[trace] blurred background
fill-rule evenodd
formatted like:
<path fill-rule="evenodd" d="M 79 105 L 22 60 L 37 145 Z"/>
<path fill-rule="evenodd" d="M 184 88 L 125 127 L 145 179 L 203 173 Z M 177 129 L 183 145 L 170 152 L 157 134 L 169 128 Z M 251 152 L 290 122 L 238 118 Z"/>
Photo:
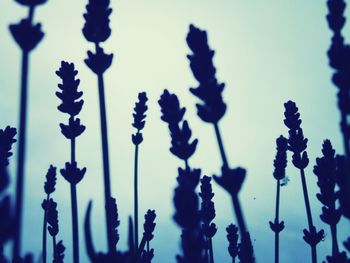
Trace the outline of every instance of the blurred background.
<path fill-rule="evenodd" d="M 185 40 L 190 22 L 208 31 L 210 47 L 216 51 L 214 59 L 218 80 L 226 83 L 224 98 L 229 107 L 220 125 L 230 164 L 247 168 L 248 174 L 240 196 L 258 262 L 274 262 L 274 233 L 270 230 L 268 221 L 274 219 L 275 199 L 275 182 L 272 175 L 275 152 L 275 139 L 281 134 L 287 135 L 287 130 L 283 123 L 283 103 L 290 99 L 296 102 L 300 110 L 305 137 L 309 138 L 308 151 L 310 162 L 306 172 L 313 215 L 317 228 L 325 228 L 326 238 L 318 247 L 320 261 L 331 253 L 330 229 L 318 219 L 322 208 L 315 196 L 318 191 L 316 177 L 312 171 L 315 159 L 321 155 L 321 146 L 324 139 L 330 139 L 338 153 L 343 153 L 339 128 L 339 115 L 336 104 L 336 88 L 330 83 L 331 72 L 326 54 L 331 37 L 325 18 L 327 11 L 325 1 L 249 0 L 175 0 L 118 0 L 110 2 L 113 9 L 111 17 L 112 36 L 103 45 L 107 53 L 114 52 L 113 65 L 105 74 L 112 191 L 117 200 L 121 224 L 119 228 L 120 236 L 119 249 L 127 249 L 127 217 L 133 213 L 133 165 L 134 147 L 131 142 L 133 109 L 138 92 L 146 91 L 149 98 L 149 106 L 144 133 L 144 141 L 140 148 L 139 175 L 140 215 L 144 214 L 149 207 L 157 212 L 155 238 L 151 243 L 155 250 L 154 263 L 175 262 L 175 256 L 180 250 L 180 230 L 172 219 L 174 211 L 172 200 L 178 168 L 183 163 L 169 153 L 170 139 L 167 125 L 160 120 L 160 110 L 157 101 L 165 87 L 178 95 L 182 105 L 187 107 L 185 118 L 189 120 L 195 138 L 199 139 L 197 150 L 191 161 L 192 166 L 201 168 L 204 175 L 219 174 L 221 163 L 212 126 L 202 122 L 196 115 L 195 98 L 188 89 L 197 85 L 191 73 L 186 55 L 190 52 Z M 103 183 L 97 79 L 84 63 L 87 50 L 94 50 L 93 45 L 85 40 L 81 32 L 84 22 L 83 15 L 87 1 L 49 0 L 47 4 L 36 9 L 34 20 L 41 23 L 46 36 L 31 55 L 30 65 L 26 173 L 24 203 L 23 252 L 34 252 L 39 258 L 41 247 L 43 210 L 40 205 L 44 197 L 43 183 L 49 164 L 62 168 L 69 159 L 70 145 L 60 132 L 59 123 L 67 121 L 67 116 L 57 110 L 59 101 L 55 94 L 59 80 L 55 73 L 62 60 L 74 62 L 78 70 L 85 103 L 80 118 L 87 129 L 77 142 L 77 161 L 89 170 L 78 187 L 78 197 L 80 229 L 81 262 L 88 262 L 84 245 L 83 221 L 88 201 L 93 200 L 92 224 L 95 243 L 98 250 L 106 251 L 103 200 Z M 0 4 L 0 114 L 0 127 L 18 126 L 21 52 L 10 35 L 8 25 L 27 15 L 27 9 L 10 0 L 2 0 Z M 281 262 L 311 262 L 309 246 L 302 239 L 302 231 L 307 225 L 299 172 L 289 162 L 287 172 L 291 182 L 281 189 L 281 219 L 285 221 L 286 228 L 281 234 Z M 225 227 L 236 222 L 229 196 L 214 183 L 217 233 L 214 239 L 215 262 L 229 262 Z M 57 189 L 53 196 L 58 203 L 60 227 L 59 239 L 63 239 L 66 249 L 66 262 L 72 262 L 70 196 L 69 185 L 59 173 Z M 343 219 L 339 226 L 339 243 L 349 235 L 350 223 Z M 15 183 L 16 147 L 11 161 L 12 188 Z M 142 233 L 143 216 L 140 216 L 140 232 Z M 350 30 L 347 26 L 344 35 L 350 35 Z M 50 256 L 53 249 L 48 245 Z"/>

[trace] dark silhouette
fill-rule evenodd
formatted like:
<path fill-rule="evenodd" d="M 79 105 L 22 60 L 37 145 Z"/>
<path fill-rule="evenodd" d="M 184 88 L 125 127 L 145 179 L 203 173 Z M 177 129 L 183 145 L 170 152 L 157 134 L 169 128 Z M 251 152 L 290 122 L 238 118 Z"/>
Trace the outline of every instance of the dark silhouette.
<path fill-rule="evenodd" d="M 202 101 L 202 104 L 196 104 L 198 116 L 205 122 L 212 123 L 214 128 L 218 144 L 222 160 L 222 177 L 214 176 L 215 181 L 225 189 L 231 195 L 236 216 L 242 239 L 243 241 L 248 239 L 243 237 L 248 233 L 240 203 L 238 197 L 238 193 L 244 180 L 245 174 L 241 168 L 234 169 L 230 169 L 226 155 L 218 123 L 224 115 L 226 111 L 226 105 L 223 100 L 222 95 L 225 85 L 218 82 L 215 75 L 216 71 L 212 59 L 214 55 L 214 51 L 208 46 L 208 41 L 206 31 L 201 30 L 193 25 L 190 25 L 188 34 L 186 40 L 188 45 L 192 52 L 192 54 L 187 56 L 190 62 L 190 67 L 194 76 L 199 83 L 198 88 L 190 88 L 191 93 L 197 97 Z M 230 185 L 236 185 L 235 189 L 229 188 L 225 186 L 225 182 L 227 182 L 229 181 Z"/>
<path fill-rule="evenodd" d="M 136 248 L 139 244 L 138 239 L 138 159 L 139 145 L 143 142 L 143 137 L 141 132 L 145 125 L 146 112 L 148 108 L 146 104 L 148 99 L 145 92 L 138 93 L 138 101 L 135 106 L 133 116 L 134 120 L 132 126 L 137 130 L 135 134 L 132 135 L 132 141 L 135 146 L 134 169 L 134 220 L 135 238 L 135 242 Z"/>
<path fill-rule="evenodd" d="M 303 230 L 304 234 L 303 239 L 304 237 L 305 242 L 309 244 L 311 248 L 312 260 L 313 263 L 317 263 L 317 254 L 316 247 L 319 242 L 324 238 L 324 230 L 317 231 L 315 225 L 314 227 L 312 216 L 307 187 L 305 173 L 304 169 L 306 168 L 309 162 L 308 156 L 306 151 L 308 139 L 304 138 L 303 131 L 300 125 L 302 122 L 300 118 L 300 113 L 299 113 L 295 103 L 291 101 L 289 101 L 284 104 L 285 109 L 284 116 L 285 114 L 284 124 L 289 128 L 288 149 L 293 153 L 292 158 L 292 162 L 295 167 L 300 171 L 303 192 L 307 216 L 309 230 L 305 229 Z"/>
<path fill-rule="evenodd" d="M 56 181 L 56 168 L 51 165 L 50 166 L 46 175 L 46 180 L 44 184 L 44 189 L 46 194 L 46 198 L 43 200 L 42 207 L 44 211 L 43 229 L 42 252 L 43 263 L 46 263 L 47 251 L 46 253 L 47 233 L 47 205 L 45 205 L 49 202 L 50 198 L 50 195 L 55 191 Z"/>
<path fill-rule="evenodd" d="M 107 208 L 111 195 L 109 160 L 107 125 L 106 107 L 105 103 L 104 82 L 103 73 L 110 67 L 113 58 L 113 54 L 106 54 L 100 46 L 100 43 L 106 41 L 109 37 L 111 33 L 111 30 L 109 26 L 109 17 L 112 11 L 109 7 L 110 1 L 108 0 L 90 0 L 86 6 L 86 13 L 84 14 L 85 22 L 82 32 L 86 40 L 95 44 L 95 53 L 88 51 L 88 58 L 84 60 L 87 66 L 97 75 L 100 107 L 101 131 L 103 162 L 104 184 L 104 193 L 106 214 L 107 238 L 108 249 L 111 254 L 114 250 L 113 245 L 113 233 L 112 224 L 109 220 Z"/>
<path fill-rule="evenodd" d="M 200 187 L 201 191 L 199 194 L 202 200 L 201 206 L 201 210 L 200 212 L 203 223 L 202 224 L 202 230 L 206 243 L 205 248 L 206 258 L 209 253 L 209 258 L 207 258 L 207 262 L 214 263 L 214 256 L 212 238 L 216 234 L 217 230 L 216 224 L 212 222 L 216 215 L 215 210 L 214 203 L 212 199 L 214 195 L 211 184 L 211 177 L 204 176 L 201 180 L 201 185 Z"/>
<path fill-rule="evenodd" d="M 227 235 L 227 239 L 229 243 L 228 250 L 229 253 L 232 259 L 232 263 L 235 263 L 235 260 L 238 255 L 239 250 L 238 237 L 239 239 L 238 230 L 239 230 L 238 227 L 232 224 L 230 224 L 226 229 Z"/>
<path fill-rule="evenodd" d="M 275 218 L 274 222 L 269 222 L 271 230 L 275 233 L 275 263 L 279 263 L 279 234 L 284 228 L 284 221 L 279 222 L 280 196 L 280 188 L 283 180 L 286 178 L 285 171 L 287 164 L 287 154 L 288 140 L 282 135 L 276 139 L 277 150 L 276 157 L 274 161 L 274 170 L 273 175 L 276 180 L 276 207 Z"/>
<path fill-rule="evenodd" d="M 76 142 L 76 138 L 84 132 L 86 126 L 80 125 L 80 119 L 75 117 L 81 112 L 84 101 L 80 99 L 84 92 L 78 91 L 80 80 L 75 78 L 78 72 L 74 67 L 74 64 L 62 61 L 61 66 L 56 73 L 61 79 L 62 83 L 57 85 L 61 91 L 56 92 L 56 96 L 62 101 L 58 108 L 60 111 L 69 115 L 69 120 L 68 125 L 60 123 L 61 132 L 66 138 L 70 140 L 71 150 L 70 162 L 66 162 L 65 166 L 66 167 L 60 170 L 61 175 L 70 183 L 71 197 L 72 220 L 73 240 L 73 263 L 79 263 L 79 243 L 78 220 L 77 195 L 76 190 L 76 186 L 82 179 L 86 171 L 86 168 L 78 168 L 75 149 Z"/>
<path fill-rule="evenodd" d="M 9 164 L 9 159 L 12 155 L 12 145 L 17 141 L 14 138 L 17 133 L 16 129 L 8 126 L 4 129 L 0 129 L 0 198 L 1 196 L 0 203 L 0 262 L 7 262 L 7 260 L 3 253 L 3 249 L 5 244 L 8 240 L 14 236 L 15 227 L 14 222 L 14 216 L 12 212 L 12 208 L 11 199 L 10 195 L 5 193 L 10 181 L 7 169 L 7 167 Z"/>
<path fill-rule="evenodd" d="M 26 142 L 27 111 L 28 78 L 29 58 L 30 53 L 38 44 L 44 36 L 44 33 L 41 31 L 41 23 L 33 24 L 34 14 L 35 8 L 39 5 L 44 4 L 47 0 L 16 0 L 16 2 L 29 8 L 29 12 L 27 18 L 23 19 L 17 24 L 11 24 L 9 27 L 11 33 L 14 39 L 22 51 L 22 62 L 20 102 L 19 127 L 18 154 L 17 165 L 16 199 L 15 214 L 15 227 L 13 251 L 13 258 L 18 258 L 21 253 L 21 229 L 22 219 L 23 201 L 24 185 Z"/>

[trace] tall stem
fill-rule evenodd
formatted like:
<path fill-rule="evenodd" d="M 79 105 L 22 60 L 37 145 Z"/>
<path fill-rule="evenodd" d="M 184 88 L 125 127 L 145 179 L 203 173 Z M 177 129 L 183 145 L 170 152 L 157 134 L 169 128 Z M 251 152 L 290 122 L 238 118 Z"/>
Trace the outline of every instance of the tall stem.
<path fill-rule="evenodd" d="M 18 151 L 17 171 L 16 194 L 16 200 L 15 215 L 16 213 L 15 224 L 14 242 L 13 251 L 13 258 L 19 257 L 21 252 L 21 231 L 22 215 L 23 205 L 24 183 L 24 172 L 25 150 L 26 133 L 27 101 L 28 75 L 29 53 L 23 50 L 22 57 L 22 65 L 20 105 L 19 128 Z"/>
<path fill-rule="evenodd" d="M 43 263 L 46 263 L 47 251 L 47 246 L 46 248 L 47 240 L 47 207 L 45 207 L 44 213 L 43 230 L 42 248 L 42 251 Z M 48 193 L 46 200 L 46 203 L 47 205 L 50 197 Z"/>
<path fill-rule="evenodd" d="M 214 259 L 213 246 L 212 238 L 209 238 L 209 251 L 210 261 L 208 262 L 213 263 L 214 263 Z"/>
<path fill-rule="evenodd" d="M 70 185 L 71 191 L 71 199 L 72 219 L 72 225 L 73 245 L 73 261 L 74 263 L 78 263 L 79 261 L 79 240 L 78 219 L 77 198 L 76 188 L 76 184 L 71 183 Z M 75 162 L 75 139 L 71 139 L 71 163 Z"/>
<path fill-rule="evenodd" d="M 247 230 L 243 214 L 239 200 L 237 194 L 232 194 L 232 198 L 234 210 L 236 215 L 237 221 L 240 231 L 241 237 L 245 236 L 247 232 Z M 222 159 L 223 164 L 223 168 L 228 169 L 229 169 L 229 167 L 221 136 L 220 130 L 217 123 L 214 123 L 215 132 L 220 152 Z"/>
<path fill-rule="evenodd" d="M 134 166 L 134 220 L 135 238 L 135 247 L 137 247 L 139 246 L 138 239 L 138 149 L 139 151 L 138 145 L 135 145 L 135 149 Z"/>
<path fill-rule="evenodd" d="M 109 253 L 113 253 L 115 249 L 113 243 L 113 230 L 108 211 L 108 206 L 110 198 L 111 198 L 110 181 L 109 161 L 108 146 L 107 123 L 106 110 L 104 90 L 104 83 L 103 74 L 98 74 L 98 82 L 99 96 L 100 108 L 101 130 L 102 146 L 103 160 L 104 182 L 104 188 L 106 216 L 107 233 L 107 237 L 108 249 Z M 96 48 L 96 53 L 98 48 L 97 42 L 95 46 Z"/>
<path fill-rule="evenodd" d="M 306 209 L 308 224 L 310 233 L 314 227 L 312 217 L 310 204 L 308 194 L 307 186 L 306 182 L 304 169 L 300 169 L 301 178 L 303 191 L 305 205 Z M 316 263 L 317 261 L 317 256 L 316 245 L 310 245 L 311 247 L 312 259 L 312 263 Z"/>
<path fill-rule="evenodd" d="M 333 258 L 337 258 L 335 257 L 339 254 L 339 250 L 337 238 L 337 226 L 338 225 L 334 224 L 329 227 L 331 227 L 332 243 L 332 254 Z"/>
<path fill-rule="evenodd" d="M 279 212 L 280 194 L 280 180 L 277 180 L 277 184 L 276 189 L 277 187 L 276 196 L 276 203 L 275 220 L 275 224 L 278 224 L 279 222 Z M 276 231 L 275 234 L 275 263 L 278 263 L 279 261 L 279 231 Z"/>
<path fill-rule="evenodd" d="M 349 161 L 350 156 L 350 152 L 349 139 L 347 137 L 345 132 L 342 132 L 343 138 L 344 151 L 347 158 Z M 347 126 L 347 119 L 346 114 L 342 112 L 341 115 L 341 123 L 342 125 L 340 126 Z"/>
<path fill-rule="evenodd" d="M 225 149 L 224 151 L 224 146 L 222 140 L 220 130 L 217 123 L 214 123 L 215 132 L 219 148 L 224 168 L 229 168 L 228 163 L 226 156 Z"/>
<path fill-rule="evenodd" d="M 56 247 L 56 236 L 51 237 L 53 238 L 53 254 L 55 260 L 56 257 L 57 250 Z"/>

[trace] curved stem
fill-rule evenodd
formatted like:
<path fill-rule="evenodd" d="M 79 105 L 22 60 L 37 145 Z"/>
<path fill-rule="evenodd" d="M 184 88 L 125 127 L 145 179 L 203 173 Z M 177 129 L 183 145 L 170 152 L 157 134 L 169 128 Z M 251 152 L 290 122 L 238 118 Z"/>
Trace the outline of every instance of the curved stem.
<path fill-rule="evenodd" d="M 25 151 L 26 132 L 27 110 L 27 97 L 28 79 L 28 75 L 29 53 L 23 50 L 22 57 L 22 62 L 21 85 L 20 105 L 19 128 L 18 149 L 17 172 L 16 192 L 15 223 L 14 239 L 13 254 L 13 258 L 19 258 L 21 251 L 21 231 L 22 215 L 23 205 L 24 183 L 24 173 Z"/>
<path fill-rule="evenodd" d="M 310 204 L 309 200 L 307 187 L 304 169 L 300 169 L 300 170 L 302 185 L 303 192 L 305 205 L 307 216 L 308 224 L 310 233 L 314 228 L 313 221 L 312 217 Z M 316 263 L 317 261 L 317 256 L 316 245 L 310 245 L 311 247 L 312 259 L 312 263 Z"/>
<path fill-rule="evenodd" d="M 224 147 L 222 140 L 220 131 L 218 125 L 218 123 L 214 123 L 215 132 L 219 148 L 224 168 L 229 168 L 228 163 L 225 152 Z"/>
<path fill-rule="evenodd" d="M 99 96 L 100 108 L 101 130 L 102 147 L 103 161 L 104 183 L 105 210 L 107 235 L 107 239 L 108 249 L 109 253 L 113 253 L 115 249 L 113 243 L 113 231 L 112 224 L 109 217 L 107 209 L 108 209 L 108 204 L 111 197 L 110 182 L 109 158 L 108 143 L 107 126 L 106 107 L 105 102 L 104 87 L 104 83 L 103 74 L 98 74 L 98 84 Z M 98 48 L 98 43 L 95 43 L 96 53 Z"/>
<path fill-rule="evenodd" d="M 135 145 L 135 149 L 134 166 L 134 224 L 135 238 L 134 243 L 135 241 L 135 247 L 138 247 L 139 243 L 138 242 L 138 149 L 139 151 L 138 145 Z"/>

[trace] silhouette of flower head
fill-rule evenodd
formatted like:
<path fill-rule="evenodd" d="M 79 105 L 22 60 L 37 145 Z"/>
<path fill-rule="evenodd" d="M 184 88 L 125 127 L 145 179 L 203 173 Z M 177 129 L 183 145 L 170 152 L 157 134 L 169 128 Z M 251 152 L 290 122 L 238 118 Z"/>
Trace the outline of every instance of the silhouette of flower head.
<path fill-rule="evenodd" d="M 64 257 L 65 245 L 64 247 L 63 242 L 61 239 L 56 245 L 56 252 L 54 256 L 53 263 L 64 263 Z"/>
<path fill-rule="evenodd" d="M 270 221 L 269 222 L 270 227 L 273 232 L 278 233 L 280 232 L 285 228 L 284 221 L 279 222 L 275 219 L 277 218 L 275 218 L 274 222 Z"/>
<path fill-rule="evenodd" d="M 303 238 L 307 244 L 308 243 L 311 246 L 315 246 L 324 239 L 325 233 L 324 235 L 324 230 L 321 229 L 318 233 L 313 225 L 310 232 L 306 229 L 303 230 L 304 235 Z"/>
<path fill-rule="evenodd" d="M 142 254 L 140 263 L 151 263 L 154 256 L 154 249 L 150 249 L 149 251 L 144 250 Z"/>
<path fill-rule="evenodd" d="M 309 161 L 306 150 L 307 146 L 308 139 L 304 138 L 303 131 L 301 128 L 301 123 L 300 114 L 296 105 L 293 101 L 289 101 L 284 103 L 285 111 L 284 113 L 285 117 L 284 121 L 285 125 L 289 128 L 288 149 L 293 152 L 292 159 L 293 165 L 299 169 L 303 169 L 307 167 Z"/>
<path fill-rule="evenodd" d="M 61 91 L 56 92 L 56 96 L 63 102 L 57 107 L 61 112 L 69 114 L 72 116 L 76 116 L 81 110 L 84 102 L 82 99 L 76 102 L 83 94 L 83 92 L 77 90 L 81 80 L 75 78 L 78 73 L 78 71 L 74 69 L 74 64 L 62 61 L 61 66 L 57 72 L 56 70 L 56 74 L 62 79 L 62 83 L 57 85 Z"/>
<path fill-rule="evenodd" d="M 58 221 L 58 217 L 57 204 L 51 197 L 47 203 L 46 202 L 47 208 L 47 221 L 49 225 L 48 228 L 48 230 L 51 236 L 55 236 L 58 234 L 59 230 Z"/>
<path fill-rule="evenodd" d="M 187 169 L 178 168 L 178 178 L 177 176 L 178 185 L 175 191 L 174 198 L 175 212 L 174 219 L 181 227 L 186 228 L 192 229 L 199 225 L 198 199 L 195 189 L 199 182 L 201 170 L 199 169 L 195 169 L 185 168 Z"/>
<path fill-rule="evenodd" d="M 84 175 L 86 171 L 86 168 L 80 169 L 77 166 L 77 162 L 73 162 L 73 163 L 66 162 L 65 166 L 66 167 L 60 170 L 61 174 L 69 183 L 73 184 L 77 184 L 82 180 Z"/>
<path fill-rule="evenodd" d="M 214 194 L 212 191 L 211 181 L 211 177 L 206 176 L 202 176 L 204 177 L 199 181 L 201 181 L 201 185 L 200 187 L 201 191 L 199 194 L 202 200 L 201 207 L 201 216 L 202 220 L 204 223 L 202 226 L 203 231 L 204 235 L 208 237 L 208 238 L 212 238 L 215 234 L 217 230 L 215 223 L 211 223 L 211 221 L 216 217 L 214 203 L 212 200 L 213 196 L 214 198 Z"/>
<path fill-rule="evenodd" d="M 254 263 L 255 261 L 253 248 L 249 232 L 246 232 L 241 238 L 241 243 L 239 244 L 239 248 L 238 257 L 240 260 L 240 262 Z"/>
<path fill-rule="evenodd" d="M 115 198 L 110 197 L 108 205 L 108 216 L 110 216 L 110 221 L 113 225 L 114 235 L 113 237 L 114 241 L 114 245 L 116 246 L 119 240 L 119 237 L 118 228 L 120 224 L 119 217 L 116 200 Z"/>
<path fill-rule="evenodd" d="M 277 150 L 276 157 L 274 161 L 274 170 L 273 175 L 276 180 L 281 180 L 285 178 L 285 171 L 287 164 L 287 152 L 288 140 L 282 135 L 276 139 Z"/>
<path fill-rule="evenodd" d="M 153 232 L 155 228 L 156 224 L 154 221 L 155 221 L 156 215 L 155 210 L 148 210 L 146 214 L 145 215 L 144 229 L 143 237 L 144 237 L 147 242 L 148 240 L 148 242 L 152 240 L 154 236 L 153 237 Z"/>
<path fill-rule="evenodd" d="M 44 189 L 46 194 L 48 195 L 54 192 L 55 191 L 56 179 L 56 167 L 55 167 L 51 165 L 50 166 L 47 172 L 46 177 L 46 182 L 44 184 Z"/>
<path fill-rule="evenodd" d="M 195 152 L 198 141 L 199 140 L 195 139 L 191 142 L 190 141 L 192 133 L 187 121 L 182 121 L 186 110 L 185 108 L 181 108 L 179 101 L 176 95 L 170 93 L 165 89 L 158 102 L 161 108 L 162 115 L 161 118 L 164 122 L 168 123 L 169 131 L 170 129 L 171 141 L 172 145 L 170 149 L 171 153 L 183 160 L 188 160 L 193 154 Z"/>
<path fill-rule="evenodd" d="M 6 195 L 0 202 L 0 213 L 1 217 L 0 224 L 0 245 L 4 244 L 5 242 L 13 236 L 15 224 L 14 226 L 14 219 L 12 215 L 11 199 L 9 195 Z M 1 260 L 1 255 L 0 258 Z"/>
<path fill-rule="evenodd" d="M 238 243 L 238 228 L 236 225 L 230 224 L 226 229 L 227 235 L 227 239 L 229 243 L 228 250 L 229 253 L 232 259 L 232 262 L 235 262 L 235 259 L 238 255 L 239 250 Z"/>
<path fill-rule="evenodd" d="M 39 5 L 44 4 L 48 1 L 46 0 L 14 0 L 18 3 L 25 6 L 33 7 Z"/>
<path fill-rule="evenodd" d="M 319 158 L 316 158 L 316 164 L 313 170 L 318 179 L 317 185 L 319 186 L 320 192 L 316 195 L 318 199 L 323 205 L 322 209 L 322 213 L 320 217 L 324 222 L 330 225 L 334 225 L 338 223 L 341 215 L 340 210 L 335 208 L 337 197 L 335 190 L 336 180 L 336 164 L 335 151 L 332 147 L 330 140 L 325 140 L 322 149 L 323 157 Z"/>
<path fill-rule="evenodd" d="M 43 39 L 44 35 L 44 34 L 41 29 L 41 24 L 39 23 L 34 25 L 27 19 L 23 19 L 17 24 L 11 24 L 9 27 L 11 33 L 16 42 L 24 52 L 29 52 L 35 48 L 39 42 Z"/>
<path fill-rule="evenodd" d="M 144 128 L 145 124 L 146 112 L 148 108 L 146 104 L 148 99 L 146 93 L 147 92 L 142 92 L 138 94 L 138 101 L 135 106 L 133 115 L 134 121 L 132 124 L 133 127 L 137 129 L 136 133 L 132 135 L 132 142 L 136 145 L 140 144 L 143 140 L 142 133 L 139 132 Z"/>
<path fill-rule="evenodd" d="M 110 1 L 108 0 L 90 0 L 86 6 L 86 10 L 87 12 L 83 15 L 85 19 L 85 23 L 82 31 L 86 39 L 91 42 L 96 43 L 103 42 L 107 40 L 111 33 L 111 30 L 109 26 L 110 21 L 109 17 L 112 11 L 109 7 Z"/>
<path fill-rule="evenodd" d="M 101 75 L 111 66 L 113 58 L 113 54 L 108 54 L 104 53 L 104 49 L 98 46 L 96 48 L 96 53 L 94 53 L 90 51 L 87 52 L 88 58 L 84 60 L 85 64 L 97 75 Z"/>
<path fill-rule="evenodd" d="M 203 104 L 197 104 L 198 115 L 203 121 L 211 123 L 217 123 L 222 118 L 226 111 L 226 105 L 223 101 L 222 96 L 222 92 L 226 84 L 218 83 L 218 82 L 215 76 L 216 70 L 213 64 L 214 51 L 209 48 L 206 31 L 203 31 L 193 25 L 190 25 L 189 32 L 186 39 L 188 45 L 194 54 L 187 56 L 190 61 L 190 66 L 193 74 L 199 83 L 198 88 L 191 88 L 190 91 L 196 96 L 203 101 Z"/>
<path fill-rule="evenodd" d="M 183 229 L 181 236 L 181 243 L 183 252 L 183 256 L 177 255 L 176 259 L 178 263 L 197 262 L 199 263 L 204 262 L 208 262 L 205 260 L 204 253 L 204 241 L 203 236 L 199 230 L 195 229 Z"/>
<path fill-rule="evenodd" d="M 233 169 L 231 169 L 223 167 L 222 170 L 222 174 L 223 175 L 219 176 L 214 175 L 213 177 L 217 184 L 218 184 L 222 187 L 231 195 L 235 195 L 239 192 L 244 181 L 246 175 L 246 171 L 245 169 L 240 167 Z"/>
<path fill-rule="evenodd" d="M 11 148 L 12 148 L 12 144 L 16 142 L 15 136 L 17 132 L 16 129 L 9 126 L 8 126 L 4 129 L 0 129 L 0 192 L 4 190 L 7 186 L 9 182 L 8 173 L 7 175 L 6 167 L 9 163 L 9 159 L 12 155 Z"/>
<path fill-rule="evenodd" d="M 80 124 L 80 119 L 78 118 L 74 119 L 74 117 L 71 117 L 70 116 L 68 125 L 66 125 L 62 123 L 60 123 L 61 133 L 68 139 L 73 139 L 77 137 L 82 134 L 85 130 L 86 128 L 84 125 Z"/>

